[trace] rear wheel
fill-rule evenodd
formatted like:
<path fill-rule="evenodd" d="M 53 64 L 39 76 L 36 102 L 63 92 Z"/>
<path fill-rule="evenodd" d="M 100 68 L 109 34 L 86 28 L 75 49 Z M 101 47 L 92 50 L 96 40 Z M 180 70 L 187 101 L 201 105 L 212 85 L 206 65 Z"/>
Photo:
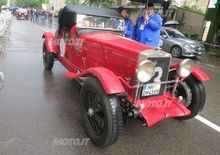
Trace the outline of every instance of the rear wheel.
<path fill-rule="evenodd" d="M 54 62 L 54 53 L 48 52 L 47 50 L 46 43 L 44 40 L 43 47 L 43 63 L 46 70 L 51 70 L 53 68 Z"/>
<path fill-rule="evenodd" d="M 106 94 L 98 80 L 94 77 L 90 77 L 85 80 L 85 81 L 84 85 L 82 87 L 80 96 L 81 102 L 81 111 L 83 122 L 87 135 L 90 137 L 94 144 L 100 147 L 106 147 L 114 143 L 118 138 L 120 134 L 122 127 L 122 113 L 117 96 L 112 95 L 110 96 Z"/>

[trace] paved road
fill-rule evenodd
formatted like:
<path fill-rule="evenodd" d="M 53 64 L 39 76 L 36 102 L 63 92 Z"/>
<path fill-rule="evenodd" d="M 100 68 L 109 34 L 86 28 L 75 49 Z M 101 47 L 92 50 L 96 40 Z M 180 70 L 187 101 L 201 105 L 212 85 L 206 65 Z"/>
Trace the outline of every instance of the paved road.
<path fill-rule="evenodd" d="M 168 119 L 161 122 L 150 128 L 144 128 L 138 123 L 131 120 L 124 128 L 121 137 L 115 145 L 105 149 L 98 149 L 90 142 L 85 146 L 54 146 L 53 143 L 55 138 L 87 138 L 82 128 L 79 110 L 79 97 L 80 85 L 75 81 L 64 78 L 65 69 L 57 62 L 52 72 L 44 71 L 43 67 L 41 54 L 42 42 L 41 38 L 42 32 L 41 28 L 27 21 L 21 21 L 13 20 L 8 29 L 5 36 L 0 38 L 0 43 L 5 49 L 5 54 L 0 54 L 0 72 L 4 73 L 6 79 L 4 88 L 0 90 L 0 154 L 3 155 L 52 155 L 93 154 L 97 155 L 102 154 L 161 154 L 169 155 L 176 154 L 204 154 L 215 155 L 220 154 L 220 133 L 201 122 L 196 119 L 192 119 L 188 121 L 179 121 L 175 119 Z M 216 64 L 205 64 L 198 61 L 194 61 L 211 76 L 212 80 L 205 84 L 207 92 L 207 103 L 201 116 L 220 126 L 220 103 L 219 99 L 220 89 L 220 70 Z"/>

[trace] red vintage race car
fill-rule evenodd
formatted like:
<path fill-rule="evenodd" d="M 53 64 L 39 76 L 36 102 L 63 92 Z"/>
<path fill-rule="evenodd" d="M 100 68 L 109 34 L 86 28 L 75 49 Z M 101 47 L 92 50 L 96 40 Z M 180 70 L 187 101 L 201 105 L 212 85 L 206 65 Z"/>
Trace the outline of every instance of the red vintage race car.
<path fill-rule="evenodd" d="M 18 20 L 28 20 L 28 14 L 27 9 L 21 8 L 19 8 L 16 12 L 16 16 Z"/>
<path fill-rule="evenodd" d="M 44 41 L 43 46 L 43 61 L 46 70 L 51 70 L 55 61 L 59 61 L 68 71 L 65 75 L 66 78 L 81 80 L 82 84 L 80 97 L 82 118 L 86 132 L 93 142 L 100 147 L 105 147 L 114 143 L 117 139 L 122 128 L 123 121 L 130 117 L 141 122 L 144 126 L 151 127 L 156 123 L 166 118 L 177 118 L 183 120 L 193 118 L 201 111 L 204 106 L 206 97 L 205 89 L 202 83 L 210 79 L 207 74 L 193 64 L 190 59 L 186 59 L 182 60 L 176 64 L 171 64 L 171 55 L 161 50 L 152 48 L 132 40 L 123 37 L 124 31 L 124 19 L 115 11 L 110 9 L 98 8 L 84 6 L 66 5 L 59 13 L 59 27 L 54 35 L 49 32 L 43 34 Z"/>

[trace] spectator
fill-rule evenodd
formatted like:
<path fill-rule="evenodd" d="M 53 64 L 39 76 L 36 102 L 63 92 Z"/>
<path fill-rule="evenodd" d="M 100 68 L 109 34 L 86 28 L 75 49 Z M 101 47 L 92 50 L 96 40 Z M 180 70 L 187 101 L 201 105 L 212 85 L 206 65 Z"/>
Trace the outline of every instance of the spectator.
<path fill-rule="evenodd" d="M 160 29 L 162 25 L 162 19 L 159 15 L 154 12 L 154 4 L 149 2 L 147 7 L 144 9 L 146 9 L 143 15 L 139 16 L 138 18 L 135 26 L 134 29 L 133 39 L 137 41 L 152 47 L 157 48 L 159 44 L 160 36 Z"/>
<path fill-rule="evenodd" d="M 47 18 L 47 12 L 45 10 L 43 13 L 43 24 L 46 24 Z"/>
<path fill-rule="evenodd" d="M 35 22 L 38 23 L 39 23 L 39 17 L 40 13 L 39 10 L 36 10 L 35 15 Z"/>
<path fill-rule="evenodd" d="M 49 17 L 49 23 L 52 24 L 54 15 L 53 11 L 50 11 L 49 14 L 48 19 Z"/>
<path fill-rule="evenodd" d="M 31 22 L 34 22 L 34 11 L 35 10 L 31 9 L 30 13 L 31 15 L 31 19 L 30 17 Z"/>
<path fill-rule="evenodd" d="M 130 38 L 132 38 L 134 28 L 133 27 L 132 21 L 128 18 L 128 14 L 127 9 L 122 6 L 120 7 L 119 8 L 119 12 L 125 19 L 125 37 Z"/>

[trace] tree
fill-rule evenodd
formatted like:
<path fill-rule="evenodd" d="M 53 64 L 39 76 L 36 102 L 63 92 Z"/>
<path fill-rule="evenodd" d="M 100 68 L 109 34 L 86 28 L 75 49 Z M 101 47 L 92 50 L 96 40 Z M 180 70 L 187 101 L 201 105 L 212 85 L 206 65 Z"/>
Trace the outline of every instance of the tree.
<path fill-rule="evenodd" d="M 66 4 L 71 4 L 78 5 L 79 4 L 79 0 L 65 0 Z"/>
<path fill-rule="evenodd" d="M 201 9 L 188 6 L 189 5 L 184 5 L 181 7 L 187 10 L 192 11 L 197 13 L 204 14 L 204 13 Z"/>
<path fill-rule="evenodd" d="M 85 0 L 84 5 L 89 5 L 93 6 L 104 7 L 108 8 L 112 7 L 115 2 L 115 0 L 104 0 L 106 1 L 100 0 Z"/>
<path fill-rule="evenodd" d="M 0 6 L 5 5 L 7 4 L 7 0 L 0 0 Z"/>
<path fill-rule="evenodd" d="M 48 3 L 48 0 L 12 0 L 11 3 L 15 6 L 26 8 L 29 8 L 27 7 L 32 8 L 32 7 L 35 8 L 39 8 L 37 9 L 41 8 L 43 3 Z"/>

